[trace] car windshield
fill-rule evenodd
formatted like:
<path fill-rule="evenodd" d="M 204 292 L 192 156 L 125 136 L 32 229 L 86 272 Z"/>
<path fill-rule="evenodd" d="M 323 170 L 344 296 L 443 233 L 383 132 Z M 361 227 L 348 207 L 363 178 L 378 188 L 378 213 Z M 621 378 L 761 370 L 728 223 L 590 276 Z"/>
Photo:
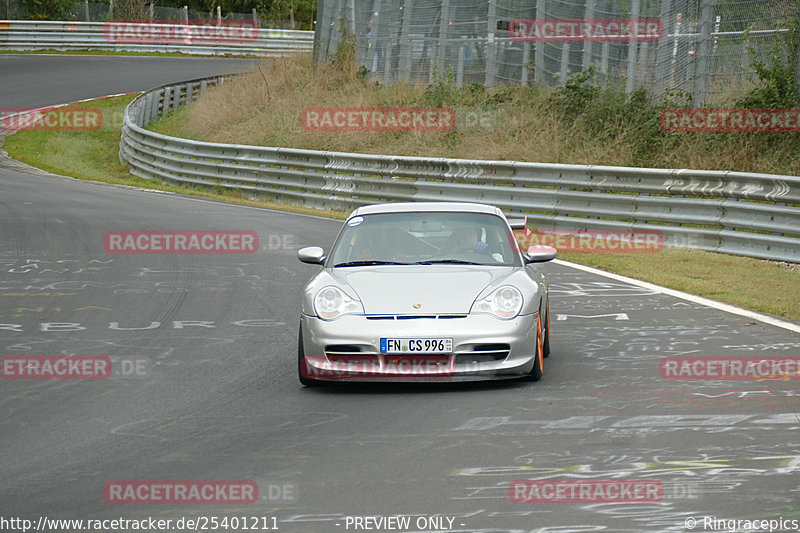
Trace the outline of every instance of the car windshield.
<path fill-rule="evenodd" d="M 387 264 L 467 264 L 509 266 L 520 266 L 520 258 L 513 248 L 515 241 L 504 220 L 498 216 L 480 213 L 421 212 L 408 213 L 375 214 L 353 217 L 345 225 L 330 255 L 327 266 L 342 267 Z"/>

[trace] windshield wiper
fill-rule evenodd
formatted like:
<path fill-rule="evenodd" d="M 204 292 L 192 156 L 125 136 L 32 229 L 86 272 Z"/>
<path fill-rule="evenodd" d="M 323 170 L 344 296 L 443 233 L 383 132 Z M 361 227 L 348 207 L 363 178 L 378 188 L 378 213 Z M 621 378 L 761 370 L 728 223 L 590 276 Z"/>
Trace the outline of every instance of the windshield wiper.
<path fill-rule="evenodd" d="M 432 260 L 422 261 L 414 263 L 415 264 L 423 265 L 440 264 L 453 264 L 476 265 L 485 265 L 485 263 L 481 263 L 461 260 L 453 259 L 441 259 L 437 260 Z"/>
<path fill-rule="evenodd" d="M 411 263 L 396 262 L 392 261 L 370 260 L 359 260 L 357 261 L 353 261 L 336 264 L 333 267 L 363 266 L 374 265 L 407 265 Z"/>

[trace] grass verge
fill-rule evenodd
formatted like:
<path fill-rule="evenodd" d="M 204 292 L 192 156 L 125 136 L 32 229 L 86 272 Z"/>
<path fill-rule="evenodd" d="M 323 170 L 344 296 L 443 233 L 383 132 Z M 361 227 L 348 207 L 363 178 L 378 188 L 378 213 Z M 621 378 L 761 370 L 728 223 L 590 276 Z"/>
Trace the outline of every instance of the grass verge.
<path fill-rule="evenodd" d="M 670 132 L 661 130 L 660 117 L 665 108 L 685 107 L 687 95 L 656 102 L 642 89 L 629 95 L 614 85 L 600 85 L 591 72 L 576 75 L 563 87 L 554 89 L 513 85 L 489 88 L 476 84 L 458 87 L 447 77 L 427 87 L 400 83 L 388 87 L 366 80 L 365 73 L 340 63 L 315 68 L 307 55 L 275 59 L 250 73 L 210 89 L 184 112 L 151 125 L 155 131 L 203 141 L 377 154 L 639 167 L 701 169 L 800 175 L 800 134 L 789 132 Z M 309 108 L 381 108 L 385 107 L 448 108 L 455 110 L 455 128 L 448 131 L 314 131 L 303 127 L 301 117 L 309 118 Z"/>
<path fill-rule="evenodd" d="M 185 188 L 137 177 L 130 174 L 126 166 L 120 164 L 118 156 L 122 118 L 125 107 L 136 95 L 127 95 L 118 97 L 95 100 L 67 106 L 63 110 L 92 108 L 99 110 L 103 118 L 99 129 L 91 131 L 21 131 L 6 137 L 3 147 L 13 158 L 35 167 L 57 174 L 85 180 L 140 187 L 203 197 L 248 205 L 272 208 L 293 212 L 341 218 L 346 217 L 345 213 L 334 211 L 323 211 L 282 203 L 249 200 L 247 196 L 233 191 L 217 191 Z"/>
<path fill-rule="evenodd" d="M 800 321 L 800 299 L 796 298 L 796 289 L 800 282 L 800 272 L 783 267 L 776 262 L 682 249 L 666 249 L 657 253 L 644 254 L 562 253 L 560 258 L 777 316 Z M 218 200 L 342 219 L 346 214 L 335 211 L 321 211 L 284 204 L 252 201 L 233 192 L 220 193 L 176 187 L 131 176 L 118 160 L 119 128 L 123 109 L 133 97 L 123 96 L 79 104 L 75 107 L 94 107 L 102 110 L 104 119 L 101 130 L 84 132 L 50 131 L 23 131 L 7 137 L 4 148 L 16 159 L 51 172 L 81 179 L 142 187 L 194 195 Z M 160 127 L 162 131 L 177 133 L 173 122 Z M 179 118 L 189 113 L 189 109 L 182 109 L 175 115 Z"/>

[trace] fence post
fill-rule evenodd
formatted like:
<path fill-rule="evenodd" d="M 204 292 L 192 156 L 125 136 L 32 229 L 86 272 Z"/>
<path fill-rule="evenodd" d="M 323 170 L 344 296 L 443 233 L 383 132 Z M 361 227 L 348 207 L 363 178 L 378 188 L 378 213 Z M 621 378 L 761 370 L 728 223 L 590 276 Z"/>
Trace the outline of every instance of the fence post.
<path fill-rule="evenodd" d="M 399 78 L 404 81 L 410 81 L 412 57 L 412 46 L 410 40 L 410 35 L 411 15 L 413 7 L 413 0 L 405 0 L 403 10 L 403 17 L 400 41 L 399 60 Z"/>
<path fill-rule="evenodd" d="M 440 12 L 439 42 L 438 47 L 438 61 L 439 77 L 446 78 L 444 71 L 446 61 L 447 43 L 447 39 L 449 16 L 449 0 L 442 0 Z"/>
<path fill-rule="evenodd" d="M 317 13 L 317 22 L 315 26 L 314 33 L 313 60 L 315 64 L 325 63 L 328 59 L 328 55 L 332 26 L 331 7 L 333 3 L 332 0 L 322 0 L 318 2 Z"/>
<path fill-rule="evenodd" d="M 602 46 L 600 70 L 601 74 L 606 75 L 608 74 L 608 69 L 610 53 L 610 42 L 604 42 Z"/>
<path fill-rule="evenodd" d="M 542 81 L 544 72 L 544 42 L 538 39 L 535 43 L 534 72 L 534 83 Z M 536 19 L 540 20 L 545 17 L 545 0 L 537 0 L 536 7 Z"/>
<path fill-rule="evenodd" d="M 797 46 L 797 50 L 795 56 L 795 82 L 800 85 L 800 35 L 796 34 L 796 38 L 795 41 Z M 798 3 L 798 7 L 795 20 L 797 21 L 794 30 L 799 33 L 800 33 L 800 14 L 800 3 Z"/>
<path fill-rule="evenodd" d="M 338 0 L 335 10 L 332 14 L 331 19 L 331 26 L 326 55 L 326 61 L 331 52 L 335 54 L 338 50 L 339 41 L 342 36 L 341 34 L 342 30 L 340 22 L 341 20 L 343 9 L 343 0 Z M 331 2 L 322 2 L 326 4 Z"/>
<path fill-rule="evenodd" d="M 692 107 L 701 107 L 705 101 L 709 86 L 711 70 L 712 36 L 713 4 L 713 0 L 701 0 L 700 25 L 700 39 L 698 47 L 698 60 L 696 64 L 695 81 L 693 90 L 692 103 Z"/>
<path fill-rule="evenodd" d="M 86 22 L 90 22 L 89 4 L 88 0 L 85 0 L 84 2 L 85 16 L 85 20 Z"/>
<path fill-rule="evenodd" d="M 632 37 L 628 44 L 628 54 L 626 82 L 626 94 L 630 94 L 635 89 L 635 80 L 638 44 L 638 41 Z M 638 19 L 640 14 L 640 0 L 632 0 L 631 17 L 633 19 Z"/>
<path fill-rule="evenodd" d="M 350 35 L 355 35 L 356 31 L 355 8 L 354 0 L 348 0 L 348 15 L 345 17 L 347 25 L 348 31 L 352 34 Z"/>
<path fill-rule="evenodd" d="M 182 19 L 184 23 L 188 25 L 188 6 L 184 5 L 182 9 Z"/>
<path fill-rule="evenodd" d="M 528 85 L 529 68 L 530 54 L 530 43 L 527 41 L 523 43 L 522 66 L 520 83 L 524 86 Z"/>
<path fill-rule="evenodd" d="M 380 35 L 381 23 L 381 0 L 375 0 L 373 11 L 371 26 L 369 30 L 369 36 L 367 60 L 368 62 L 366 66 L 371 72 L 377 72 L 380 58 L 378 36 Z"/>
<path fill-rule="evenodd" d="M 113 20 L 114 18 L 114 0 L 109 0 L 109 7 L 107 16 L 109 20 Z"/>
<path fill-rule="evenodd" d="M 563 42 L 562 45 L 560 70 L 559 74 L 560 78 L 559 83 L 562 87 L 565 85 L 569 76 L 569 62 L 570 42 Z"/>
<path fill-rule="evenodd" d="M 592 55 L 593 41 L 588 39 L 583 41 L 584 48 L 583 53 L 582 70 L 586 70 L 590 67 L 592 60 Z M 584 21 L 588 22 L 594 18 L 595 0 L 588 0 L 586 6 Z"/>
<path fill-rule="evenodd" d="M 670 64 L 669 52 L 670 50 L 668 39 L 668 30 L 670 19 L 671 0 L 662 0 L 660 15 L 660 19 L 662 24 L 662 35 L 657 45 L 655 73 L 654 74 L 655 79 L 654 94 L 657 97 L 661 97 L 665 91 L 665 83 L 667 76 L 668 65 Z"/>
<path fill-rule="evenodd" d="M 151 2 L 149 8 L 149 21 L 152 23 L 154 19 L 154 4 L 155 3 Z"/>
<path fill-rule="evenodd" d="M 390 42 L 386 48 L 385 53 L 383 80 L 383 85 L 389 85 L 391 78 L 393 57 L 395 48 L 400 45 Z"/>
<path fill-rule="evenodd" d="M 497 47 L 496 42 L 496 0 L 488 0 L 487 41 L 485 82 L 485 86 L 490 87 L 494 86 Z"/>
<path fill-rule="evenodd" d="M 462 36 L 463 41 L 458 50 L 458 56 L 456 70 L 456 86 L 463 86 L 465 56 L 466 36 Z"/>

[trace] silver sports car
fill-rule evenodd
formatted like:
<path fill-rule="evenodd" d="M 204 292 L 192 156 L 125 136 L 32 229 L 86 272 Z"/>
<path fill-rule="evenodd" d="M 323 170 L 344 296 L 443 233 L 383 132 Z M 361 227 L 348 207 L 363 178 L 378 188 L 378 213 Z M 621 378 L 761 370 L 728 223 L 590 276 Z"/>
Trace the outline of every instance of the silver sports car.
<path fill-rule="evenodd" d="M 329 255 L 321 247 L 308 247 L 298 250 L 299 261 L 324 266 L 306 285 L 303 293 L 298 349 L 298 376 L 304 385 L 343 380 L 391 381 L 480 380 L 521 377 L 535 381 L 542 377 L 543 359 L 549 352 L 549 312 L 547 285 L 544 275 L 530 264 L 554 259 L 556 249 L 539 245 L 522 252 L 502 211 L 494 206 L 470 203 L 433 202 L 380 204 L 358 208 L 346 220 Z"/>

